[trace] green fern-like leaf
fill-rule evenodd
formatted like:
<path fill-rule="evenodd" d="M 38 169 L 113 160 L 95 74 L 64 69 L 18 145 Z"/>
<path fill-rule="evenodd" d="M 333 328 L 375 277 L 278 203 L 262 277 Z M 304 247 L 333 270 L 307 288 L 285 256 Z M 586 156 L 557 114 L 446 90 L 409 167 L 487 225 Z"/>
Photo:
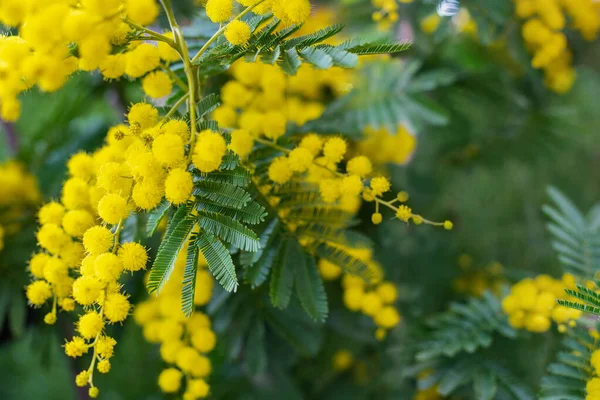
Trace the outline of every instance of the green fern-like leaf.
<path fill-rule="evenodd" d="M 557 355 L 557 360 L 549 365 L 547 369 L 547 374 L 541 379 L 541 389 L 538 398 L 541 400 L 554 400 L 558 399 L 575 400 L 582 400 L 586 399 L 586 384 L 594 375 L 593 369 L 590 363 L 591 354 L 596 348 L 596 340 L 590 336 L 586 329 L 577 328 L 567 333 L 561 344 L 562 349 Z"/>
<path fill-rule="evenodd" d="M 387 41 L 377 41 L 373 42 L 369 42 L 356 45 L 348 46 L 350 45 L 341 46 L 351 53 L 359 55 L 389 54 L 391 54 L 405 51 L 409 49 L 412 43 L 408 42 L 403 42 L 391 43 Z"/>
<path fill-rule="evenodd" d="M 295 272 L 294 276 L 296 292 L 303 308 L 312 319 L 322 322 L 326 320 L 328 313 L 328 307 L 327 296 L 324 288 L 322 279 L 318 271 L 314 258 L 310 255 L 304 253 L 304 257 L 297 257 L 291 260 L 291 266 Z M 293 241 L 297 247 L 293 251 L 298 254 L 301 254 L 302 250 L 297 242 Z"/>
<path fill-rule="evenodd" d="M 310 47 L 299 50 L 299 53 L 303 60 L 313 65 L 319 69 L 330 69 L 333 65 L 333 58 L 325 51 L 316 47 Z"/>
<path fill-rule="evenodd" d="M 202 175 L 206 180 L 215 182 L 220 183 L 224 183 L 234 185 L 234 186 L 245 187 L 250 184 L 252 175 L 249 170 L 241 166 L 237 166 L 236 168 L 232 169 L 219 170 L 211 173 Z"/>
<path fill-rule="evenodd" d="M 183 218 L 179 219 L 180 214 L 179 210 L 173 218 L 171 225 L 175 225 L 177 221 L 176 226 L 168 228 L 165 238 L 159 247 L 158 252 L 150 272 L 147 288 L 150 293 L 160 292 L 169 279 L 174 267 L 174 262 L 196 223 L 196 218 L 190 214 L 190 206 L 180 206 L 180 210 L 184 210 L 185 214 Z"/>
<path fill-rule="evenodd" d="M 297 48 L 301 49 L 307 47 L 320 43 L 334 36 L 340 32 L 344 29 L 344 25 L 337 24 L 319 30 L 310 34 L 302 36 L 287 40 L 284 45 L 285 49 Z"/>
<path fill-rule="evenodd" d="M 555 205 L 544 205 L 542 210 L 551 220 L 546 227 L 553 237 L 552 246 L 558 254 L 558 258 L 566 272 L 570 272 L 585 278 L 591 279 L 600 264 L 600 232 L 595 215 L 594 209 L 586 216 L 565 196 L 555 188 L 550 187 L 547 192 Z"/>
<path fill-rule="evenodd" d="M 220 103 L 217 94 L 212 93 L 200 100 L 197 105 L 198 112 L 197 117 L 200 118 L 207 114 L 211 113 Z"/>
<path fill-rule="evenodd" d="M 198 223 L 201 228 L 209 232 L 228 243 L 242 250 L 253 252 L 257 251 L 260 247 L 260 243 L 258 238 L 255 233 L 237 221 L 233 219 L 221 214 L 203 211 L 199 213 Z"/>
<path fill-rule="evenodd" d="M 366 263 L 354 257 L 342 249 L 331 246 L 324 243 L 319 243 L 314 250 L 314 254 L 319 257 L 339 266 L 348 273 L 359 276 L 368 281 L 369 281 L 372 276 L 372 272 Z"/>
<path fill-rule="evenodd" d="M 292 76 L 296 74 L 302 63 L 302 62 L 296 50 L 294 48 L 288 49 L 283 51 L 281 55 L 281 60 L 279 64 L 283 71 L 287 74 Z"/>
<path fill-rule="evenodd" d="M 263 222 L 268 214 L 266 212 L 263 206 L 254 201 L 250 201 L 244 208 L 238 209 L 231 207 L 225 207 L 209 200 L 204 200 L 196 205 L 199 211 L 205 210 L 204 211 L 215 213 L 219 213 L 246 224 L 256 225 Z"/>
<path fill-rule="evenodd" d="M 241 209 L 251 200 L 251 196 L 243 189 L 237 186 L 222 182 L 217 182 L 204 180 L 195 183 L 194 195 L 206 198 L 225 207 L 232 207 L 237 209 Z"/>
<path fill-rule="evenodd" d="M 148 218 L 146 226 L 146 235 L 149 237 L 153 235 L 158 227 L 163 218 L 166 216 L 171 205 L 168 201 L 164 200 L 155 208 L 148 213 Z"/>
<path fill-rule="evenodd" d="M 197 246 L 197 237 L 193 235 L 191 236 L 189 241 L 189 245 L 187 253 L 183 279 L 182 284 L 181 302 L 182 306 L 182 311 L 187 318 L 193 313 L 195 306 L 194 302 L 196 278 L 198 266 L 198 258 L 199 250 Z"/>
<path fill-rule="evenodd" d="M 422 343 L 416 357 L 420 361 L 430 360 L 442 356 L 452 357 L 461 352 L 472 353 L 481 348 L 489 347 L 492 342 L 494 333 L 499 333 L 508 337 L 516 337 L 516 332 L 508 324 L 506 316 L 502 310 L 498 299 L 489 292 L 485 292 L 482 298 L 471 298 L 467 304 L 453 303 L 448 311 L 430 319 L 427 323 L 432 332 Z"/>
<path fill-rule="evenodd" d="M 302 249 L 294 239 L 288 239 L 281 247 L 280 251 L 277 257 L 277 261 L 272 268 L 272 272 L 270 282 L 270 293 L 271 303 L 276 307 L 282 309 L 286 309 L 291 298 L 294 282 L 295 269 L 294 264 L 304 257 Z"/>
<path fill-rule="evenodd" d="M 201 232 L 198 236 L 197 246 L 205 257 L 209 269 L 215 278 L 227 292 L 235 292 L 238 286 L 238 282 L 234 264 L 228 250 L 223 243 L 207 232 Z"/>

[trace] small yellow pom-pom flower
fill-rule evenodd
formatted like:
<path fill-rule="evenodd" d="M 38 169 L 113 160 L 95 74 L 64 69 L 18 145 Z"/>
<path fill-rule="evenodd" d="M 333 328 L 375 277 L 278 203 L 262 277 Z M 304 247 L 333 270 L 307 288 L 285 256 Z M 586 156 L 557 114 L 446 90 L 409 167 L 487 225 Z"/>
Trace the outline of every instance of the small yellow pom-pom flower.
<path fill-rule="evenodd" d="M 291 168 L 290 163 L 287 157 L 279 157 L 273 161 L 269 167 L 268 172 L 269 179 L 278 184 L 283 184 L 287 182 L 292 178 L 293 172 Z"/>
<path fill-rule="evenodd" d="M 236 154 L 242 158 L 245 158 L 251 152 L 254 145 L 254 140 L 249 131 L 244 129 L 236 129 L 231 134 L 231 141 L 228 147 L 231 150 Z"/>
<path fill-rule="evenodd" d="M 374 225 L 377 225 L 381 224 L 382 220 L 382 214 L 380 213 L 373 213 L 371 217 L 371 220 Z"/>
<path fill-rule="evenodd" d="M 155 183 L 150 180 L 150 181 L 137 182 L 133 189 L 132 194 L 132 198 L 136 205 L 140 208 L 145 210 L 149 210 L 154 208 L 161 202 L 164 192 L 164 187 Z"/>
<path fill-rule="evenodd" d="M 396 286 L 390 282 L 383 282 L 376 288 L 376 292 L 385 304 L 391 304 L 395 302 L 397 298 L 398 294 Z"/>
<path fill-rule="evenodd" d="M 102 281 L 108 283 L 117 280 L 123 271 L 123 267 L 119 259 L 116 254 L 110 253 L 104 253 L 99 255 L 96 259 L 94 263 L 94 272 L 97 278 Z"/>
<path fill-rule="evenodd" d="M 167 200 L 176 205 L 183 203 L 189 199 L 192 193 L 193 187 L 193 178 L 191 174 L 183 169 L 180 168 L 171 170 L 165 182 L 165 195 Z"/>
<path fill-rule="evenodd" d="M 340 181 L 336 179 L 323 179 L 319 184 L 319 189 L 321 197 L 326 203 L 333 203 L 338 200 L 341 195 L 341 188 Z"/>
<path fill-rule="evenodd" d="M 17 121 L 21 113 L 21 103 L 18 99 L 14 98 L 4 98 L 0 103 L 0 116 L 5 120 L 9 122 L 13 122 Z"/>
<path fill-rule="evenodd" d="M 151 105 L 146 103 L 138 103 L 131 106 L 128 115 L 128 120 L 130 125 L 138 124 L 141 129 L 146 129 L 152 127 L 157 124 L 158 120 L 158 110 Z"/>
<path fill-rule="evenodd" d="M 149 96 L 153 98 L 161 98 L 170 94 L 172 90 L 173 84 L 169 75 L 164 72 L 160 71 L 156 71 L 150 73 L 143 78 L 142 82 L 142 86 L 145 93 Z"/>
<path fill-rule="evenodd" d="M 70 341 L 65 344 L 65 351 L 66 355 L 73 358 L 80 357 L 84 354 L 86 354 L 88 350 L 88 346 L 85 342 L 83 338 L 76 336 Z M 85 386 L 87 383 L 87 378 L 84 384 L 81 386 Z"/>
<path fill-rule="evenodd" d="M 352 353 L 350 351 L 343 349 L 345 350 L 338 350 L 333 356 L 331 361 L 333 369 L 340 372 L 348 369 L 352 364 L 354 360 Z"/>
<path fill-rule="evenodd" d="M 316 134 L 309 134 L 303 138 L 298 147 L 304 148 L 310 151 L 313 156 L 317 156 L 320 153 L 323 143 L 322 139 Z"/>
<path fill-rule="evenodd" d="M 40 306 L 46 302 L 52 295 L 52 291 L 50 286 L 47 282 L 40 280 L 33 282 L 27 286 L 26 292 L 26 296 L 31 305 Z"/>
<path fill-rule="evenodd" d="M 227 26 L 224 33 L 226 38 L 231 44 L 236 45 L 242 45 L 247 43 L 250 38 L 251 34 L 251 30 L 249 25 L 242 21 L 236 19 L 230 22 Z"/>
<path fill-rule="evenodd" d="M 162 371 L 159 376 L 158 381 L 159 386 L 163 392 L 168 393 L 174 393 L 178 391 L 181 385 L 181 381 L 182 375 L 181 371 L 175 368 L 169 368 Z"/>
<path fill-rule="evenodd" d="M 192 345 L 199 351 L 202 353 L 207 353 L 213 350 L 216 344 L 216 335 L 208 328 L 203 328 L 196 331 L 192 333 L 191 341 Z"/>
<path fill-rule="evenodd" d="M 210 387 L 205 380 L 201 379 L 190 379 L 187 383 L 187 393 L 189 393 L 191 397 L 195 399 L 200 398 L 205 398 L 209 395 L 210 391 Z"/>
<path fill-rule="evenodd" d="M 93 158 L 88 154 L 84 152 L 80 152 L 73 155 L 69 160 L 67 164 L 68 171 L 71 176 L 80 178 L 87 181 L 92 178 L 94 174 L 94 165 Z"/>
<path fill-rule="evenodd" d="M 372 166 L 371 162 L 367 157 L 363 156 L 358 156 L 353 158 L 348 161 L 346 169 L 347 169 L 348 173 L 360 176 L 360 177 L 364 177 L 368 175 L 372 172 Z"/>
<path fill-rule="evenodd" d="M 41 225 L 51 224 L 60 225 L 62 222 L 63 217 L 65 213 L 65 209 L 60 203 L 54 202 L 50 202 L 41 207 L 38 213 L 38 218 Z"/>
<path fill-rule="evenodd" d="M 313 159 L 313 154 L 307 148 L 298 147 L 291 151 L 289 155 L 289 160 L 290 168 L 295 172 L 305 172 L 309 167 L 312 163 Z"/>
<path fill-rule="evenodd" d="M 453 228 L 453 223 L 451 221 L 447 220 L 446 220 L 443 225 L 446 230 L 452 230 Z"/>
<path fill-rule="evenodd" d="M 110 293 L 106 298 L 103 304 L 104 314 L 107 320 L 112 323 L 123 322 L 127 317 L 131 306 L 126 296 L 120 293 Z"/>
<path fill-rule="evenodd" d="M 125 12 L 130 19 L 134 22 L 140 25 L 144 26 L 152 24 L 157 18 L 159 13 L 159 9 L 158 5 L 155 0 L 126 0 L 125 5 Z"/>
<path fill-rule="evenodd" d="M 29 263 L 29 270 L 32 276 L 36 278 L 44 278 L 44 269 L 50 257 L 47 253 L 36 253 L 31 259 Z"/>
<path fill-rule="evenodd" d="M 162 164 L 167 167 L 171 167 L 182 162 L 185 156 L 183 139 L 178 135 L 171 133 L 166 133 L 154 139 L 152 147 L 152 151 L 156 159 Z"/>
<path fill-rule="evenodd" d="M 386 192 L 390 190 L 391 185 L 388 179 L 384 177 L 376 177 L 371 180 L 370 188 L 371 186 L 372 194 L 375 196 L 379 196 Z"/>
<path fill-rule="evenodd" d="M 133 242 L 128 242 L 130 243 L 125 243 L 119 248 L 118 255 L 120 261 L 124 269 L 128 271 L 133 272 L 145 269 L 148 260 L 148 256 L 145 248 L 141 244 Z"/>
<path fill-rule="evenodd" d="M 286 25 L 296 25 L 304 23 L 308 18 L 311 12 L 311 6 L 309 0 L 274 0 L 272 7 L 273 15 L 280 20 Z"/>
<path fill-rule="evenodd" d="M 341 189 L 341 193 L 344 195 L 354 196 L 358 196 L 361 194 L 363 187 L 362 181 L 358 175 L 350 175 L 342 178 Z"/>
<path fill-rule="evenodd" d="M 407 192 L 403 191 L 399 192 L 398 192 L 397 196 L 397 200 L 401 202 L 405 202 L 408 201 L 409 197 L 409 195 Z"/>
<path fill-rule="evenodd" d="M 408 222 L 412 215 L 412 211 L 409 207 L 405 205 L 400 205 L 402 206 L 399 206 L 396 212 L 396 218 L 400 219 L 401 221 Z"/>
<path fill-rule="evenodd" d="M 278 111 L 271 111 L 265 114 L 262 126 L 264 135 L 269 139 L 276 140 L 285 134 L 286 130 L 287 119 L 283 113 Z"/>
<path fill-rule="evenodd" d="M 180 60 L 179 53 L 167 43 L 159 41 L 157 44 L 159 52 L 160 58 L 168 62 L 174 62 Z M 165 32 L 163 35 L 170 39 L 174 39 L 173 32 Z"/>
<path fill-rule="evenodd" d="M 111 368 L 111 365 L 109 360 L 102 360 L 97 364 L 97 368 L 99 372 L 105 374 L 109 372 Z"/>
<path fill-rule="evenodd" d="M 82 387 L 87 386 L 90 376 L 88 370 L 83 370 L 85 371 L 81 371 L 76 377 L 75 380 L 76 384 L 78 387 Z"/>
<path fill-rule="evenodd" d="M 108 162 L 101 166 L 97 174 L 97 181 L 98 185 L 107 191 L 121 194 L 128 191 L 131 185 L 131 180 L 126 177 L 127 173 L 125 166 L 123 164 L 115 162 Z"/>
<path fill-rule="evenodd" d="M 206 13 L 209 18 L 212 22 L 219 23 L 226 22 L 231 17 L 233 9 L 233 0 L 208 0 L 206 3 Z"/>
<path fill-rule="evenodd" d="M 97 398 L 99 395 L 100 391 L 98 387 L 90 387 L 88 391 L 88 394 L 90 398 Z"/>
<path fill-rule="evenodd" d="M 70 239 L 63 229 L 58 226 L 54 224 L 46 224 L 41 227 L 37 233 L 37 239 L 40 246 L 47 250 L 51 253 L 55 254 L 59 253 L 62 248 L 68 243 L 70 242 Z"/>
<path fill-rule="evenodd" d="M 382 307 L 382 301 L 380 297 L 376 293 L 372 292 L 368 292 L 362 297 L 361 311 L 365 314 L 370 316 L 374 316 Z"/>
<path fill-rule="evenodd" d="M 223 137 L 218 133 L 207 130 L 200 133 L 195 147 L 192 159 L 193 163 L 201 172 L 208 173 L 216 170 L 221 166 L 222 159 L 226 152 L 226 143 Z"/>
<path fill-rule="evenodd" d="M 83 210 L 71 210 L 64 215 L 62 223 L 63 228 L 70 236 L 75 237 L 81 237 L 85 231 L 94 225 L 94 218 L 90 212 Z"/>
<path fill-rule="evenodd" d="M 83 338 L 88 339 L 93 339 L 101 332 L 104 327 L 104 322 L 102 317 L 97 311 L 92 311 L 87 313 L 80 317 L 77 323 L 77 329 Z"/>
<path fill-rule="evenodd" d="M 68 312 L 73 311 L 75 307 L 75 303 L 74 299 L 70 298 L 65 298 L 60 301 L 60 306 L 63 310 Z"/>
<path fill-rule="evenodd" d="M 387 329 L 390 329 L 394 327 L 399 324 L 401 320 L 400 316 L 395 308 L 391 306 L 387 306 L 382 308 L 375 314 L 374 319 L 375 323 L 380 327 Z"/>
<path fill-rule="evenodd" d="M 321 259 L 318 265 L 321 276 L 326 280 L 333 280 L 338 278 L 342 274 L 342 269 L 338 266 L 326 260 Z"/>
<path fill-rule="evenodd" d="M 347 145 L 345 140 L 339 137 L 335 137 L 328 140 L 325 144 L 323 150 L 324 157 L 330 162 L 336 163 L 340 162 L 345 154 L 347 149 Z"/>
<path fill-rule="evenodd" d="M 127 217 L 129 213 L 129 210 L 126 199 L 115 193 L 104 195 L 104 197 L 98 202 L 98 214 L 106 223 L 115 225 Z"/>
<path fill-rule="evenodd" d="M 356 311 L 360 310 L 362 305 L 364 294 L 362 287 L 352 287 L 345 290 L 343 298 L 344 303 L 347 308 L 352 311 Z"/>
<path fill-rule="evenodd" d="M 83 244 L 86 251 L 91 254 L 98 254 L 102 253 L 106 251 L 112 246 L 114 238 L 112 232 L 106 228 L 101 226 L 95 226 L 90 228 L 84 233 L 83 238 Z"/>
<path fill-rule="evenodd" d="M 94 277 L 90 276 L 83 276 L 76 279 L 73 284 L 73 296 L 76 302 L 84 306 L 87 306 L 92 304 L 99 299 L 102 289 L 102 284 L 99 280 Z"/>

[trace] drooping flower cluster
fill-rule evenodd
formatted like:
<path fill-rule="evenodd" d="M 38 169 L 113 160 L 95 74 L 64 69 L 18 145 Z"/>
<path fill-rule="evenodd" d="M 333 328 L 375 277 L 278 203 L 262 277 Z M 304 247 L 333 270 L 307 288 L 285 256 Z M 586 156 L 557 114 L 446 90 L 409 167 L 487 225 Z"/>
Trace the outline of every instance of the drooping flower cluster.
<path fill-rule="evenodd" d="M 182 392 L 184 400 L 194 400 L 207 397 L 210 390 L 207 380 L 212 371 L 211 362 L 207 355 L 215 348 L 217 337 L 211 329 L 211 320 L 198 308 L 206 305 L 210 301 L 213 289 L 214 281 L 212 275 L 207 269 L 207 263 L 200 254 L 196 279 L 194 304 L 197 308 L 194 313 L 187 319 L 182 311 L 181 294 L 184 268 L 186 260 L 187 248 L 183 248 L 175 262 L 173 274 L 159 296 L 154 296 L 138 305 L 134 313 L 134 318 L 143 328 L 144 337 L 150 342 L 160 344 L 160 351 L 161 357 L 169 366 L 162 371 L 158 378 L 158 385 L 164 393 L 172 394 Z"/>
<path fill-rule="evenodd" d="M 580 32 L 584 39 L 590 41 L 596 39 L 600 30 L 600 12 L 597 1 L 589 0 L 515 0 L 516 14 L 527 21 L 522 26 L 522 34 L 528 48 L 533 55 L 531 64 L 534 68 L 543 70 L 545 74 L 546 85 L 552 90 L 558 93 L 564 93 L 570 90 L 575 79 L 575 72 L 571 65 L 572 61 L 572 55 L 568 47 L 568 42 L 564 31 L 569 26 Z"/>
<path fill-rule="evenodd" d="M 399 324 L 401 320 L 400 314 L 394 305 L 398 298 L 397 288 L 392 282 L 384 281 L 384 273 L 380 264 L 374 260 L 372 250 L 367 248 L 349 248 L 345 247 L 344 250 L 353 256 L 362 261 L 369 267 L 370 279 L 366 281 L 360 277 L 344 273 L 342 267 L 325 260 L 320 260 L 318 265 L 320 273 L 324 280 L 332 281 L 341 278 L 341 284 L 344 292 L 342 301 L 349 310 L 361 313 L 372 318 L 377 328 L 375 335 L 379 340 L 383 340 L 387 332 Z"/>
<path fill-rule="evenodd" d="M 27 172 L 23 166 L 17 162 L 13 161 L 0 164 L 0 205 L 0 252 L 4 247 L 4 243 L 5 237 L 14 233 L 20 229 L 22 218 L 28 209 L 32 209 L 40 202 L 41 198 L 36 178 Z"/>
<path fill-rule="evenodd" d="M 524 279 L 513 286 L 509 295 L 502 300 L 502 308 L 508 316 L 510 325 L 517 329 L 525 329 L 529 331 L 539 333 L 549 331 L 552 321 L 558 324 L 559 331 L 564 332 L 567 325 L 574 326 L 581 315 L 581 311 L 559 305 L 555 300 L 571 298 L 565 292 L 565 288 L 575 289 L 575 278 L 569 274 L 565 274 L 560 280 L 552 278 L 548 275 L 539 275 L 534 279 L 528 278 Z"/>
<path fill-rule="evenodd" d="M 160 49 L 148 43 L 128 46 L 131 34 L 137 29 L 154 22 L 160 12 L 156 0 L 123 0 L 74 2 L 66 0 L 48 2 L 43 0 L 23 1 L 8 0 L 0 3 L 0 22 L 8 26 L 19 28 L 19 36 L 0 37 L 0 65 L 3 72 L 0 76 L 0 93 L 1 115 L 4 120 L 14 121 L 20 116 L 20 102 L 17 97 L 22 92 L 36 85 L 43 91 L 52 92 L 62 87 L 72 73 L 78 70 L 87 71 L 100 70 L 106 79 L 114 79 L 126 74 L 133 78 L 139 78 L 158 67 L 162 55 L 168 62 L 176 58 L 167 46 Z"/>

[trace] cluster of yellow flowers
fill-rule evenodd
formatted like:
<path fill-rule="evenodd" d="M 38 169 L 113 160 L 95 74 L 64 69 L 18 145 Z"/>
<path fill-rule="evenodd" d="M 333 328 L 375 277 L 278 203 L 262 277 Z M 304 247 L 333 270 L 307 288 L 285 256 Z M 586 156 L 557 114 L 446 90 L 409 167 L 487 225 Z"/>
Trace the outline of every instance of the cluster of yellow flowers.
<path fill-rule="evenodd" d="M 534 68 L 544 70 L 546 85 L 552 90 L 558 93 L 564 93 L 570 90 L 575 79 L 575 72 L 571 65 L 572 61 L 572 55 L 568 47 L 567 37 L 564 32 L 568 20 L 572 21 L 571 26 L 580 32 L 584 39 L 591 41 L 596 39 L 600 30 L 600 4 L 592 0 L 515 0 L 516 14 L 527 21 L 522 26 L 522 34 L 528 48 L 533 55 L 531 63 Z"/>
<path fill-rule="evenodd" d="M 534 279 L 528 278 L 524 279 L 513 286 L 509 295 L 502 300 L 502 308 L 509 317 L 509 324 L 517 329 L 525 329 L 532 332 L 542 333 L 550 330 L 552 320 L 558 324 L 558 328 L 560 332 L 566 331 L 566 324 L 573 327 L 581 315 L 581 311 L 562 306 L 557 303 L 556 299 L 572 299 L 565 293 L 565 288 L 572 289 L 576 288 L 575 278 L 569 274 L 564 274 L 560 280 L 555 279 L 548 275 L 539 275 Z"/>
<path fill-rule="evenodd" d="M 593 372 L 595 376 L 587 382 L 586 387 L 586 400 L 596 400 L 600 399 L 600 349 L 592 352 L 590 362 Z M 597 331 L 592 331 L 591 334 L 597 341 L 599 337 Z"/>
<path fill-rule="evenodd" d="M 146 248 L 135 242 L 121 243 L 120 236 L 125 220 L 135 208 L 136 204 L 130 198 L 140 198 L 139 189 L 132 187 L 134 178 L 129 175 L 137 176 L 136 185 L 151 185 L 145 178 L 156 175 L 161 167 L 159 163 L 154 166 L 146 160 L 142 163 L 143 151 L 134 152 L 138 157 L 131 157 L 131 152 L 124 152 L 124 146 L 135 139 L 131 136 L 119 139 L 122 133 L 119 126 L 109 132 L 107 144 L 93 154 L 79 153 L 72 156 L 68 163 L 69 177 L 64 185 L 60 202 L 53 201 L 43 206 L 38 213 L 40 227 L 37 233 L 37 240 L 42 250 L 31 258 L 28 266 L 33 281 L 26 287 L 26 294 L 31 306 L 40 307 L 52 298 L 51 311 L 43 318 L 47 324 L 56 323 L 58 307 L 67 312 L 81 309 L 83 313 L 76 324 L 77 335 L 65 344 L 65 353 L 71 357 L 81 357 L 93 348 L 93 354 L 89 368 L 81 372 L 75 379 L 78 386 L 89 386 L 89 397 L 97 397 L 99 392 L 93 381 L 94 370 L 106 374 L 110 369 L 110 361 L 116 341 L 105 333 L 108 325 L 123 322 L 129 314 L 131 305 L 119 282 L 121 275 L 126 271 L 133 273 L 145 268 L 148 258 Z M 137 139 L 137 150 L 143 147 L 142 139 Z"/>
<path fill-rule="evenodd" d="M 27 172 L 21 164 L 15 161 L 10 161 L 0 165 L 0 207 L 0 252 L 4 247 L 4 242 L 5 236 L 12 234 L 19 230 L 21 225 L 21 219 L 28 209 L 34 207 L 40 202 L 41 198 L 36 178 Z"/>
<path fill-rule="evenodd" d="M 173 274 L 159 296 L 154 296 L 136 306 L 134 314 L 135 321 L 142 326 L 144 336 L 149 342 L 160 344 L 160 354 L 162 359 L 171 366 L 163 370 L 158 378 L 158 385 L 163 392 L 171 394 L 179 392 L 182 387 L 182 378 L 185 378 L 184 400 L 194 400 L 207 397 L 211 388 L 206 381 L 212 370 L 210 359 L 206 356 L 215 348 L 217 338 L 211 327 L 211 320 L 197 308 L 188 319 L 182 312 L 181 298 L 182 284 L 187 252 L 186 246 L 180 252 L 175 262 Z M 204 306 L 210 301 L 214 284 L 214 278 L 208 270 L 205 259 L 200 254 L 196 278 L 194 303 L 196 307 Z"/>
<path fill-rule="evenodd" d="M 392 282 L 384 281 L 384 273 L 382 267 L 373 258 L 373 251 L 367 248 L 353 248 L 341 247 L 350 255 L 366 263 L 369 268 L 370 274 L 369 283 L 359 277 L 344 273 L 341 267 L 323 259 L 318 262 L 319 271 L 324 280 L 332 281 L 342 277 L 341 284 L 344 291 L 343 301 L 348 310 L 359 312 L 372 318 L 377 327 L 376 336 L 379 340 L 383 340 L 389 330 L 400 324 L 401 318 L 394 304 L 398 297 L 398 292 L 396 287 Z"/>
<path fill-rule="evenodd" d="M 129 35 L 137 26 L 152 24 L 160 12 L 156 0 L 112 0 L 108 1 L 90 0 L 75 2 L 68 0 L 51 1 L 37 0 L 28 1 L 8 0 L 0 3 L 0 22 L 6 25 L 19 28 L 19 36 L 0 37 L 0 98 L 2 119 L 15 121 L 20 116 L 20 104 L 18 94 L 36 85 L 42 90 L 48 92 L 56 91 L 64 85 L 72 73 L 79 69 L 85 71 L 100 69 L 106 78 L 117 78 L 126 73 L 132 77 L 137 78 L 156 68 L 160 61 L 158 49 L 148 43 L 128 48 Z"/>
<path fill-rule="evenodd" d="M 505 283 L 506 283 L 502 275 L 504 267 L 499 262 L 495 261 L 489 263 L 481 268 L 473 268 L 473 260 L 471 256 L 467 254 L 461 254 L 458 259 L 458 266 L 464 273 L 452 282 L 454 288 L 458 293 L 469 294 L 475 296 L 481 296 L 486 290 L 490 290 L 499 295 Z"/>
<path fill-rule="evenodd" d="M 388 128 L 382 127 L 376 129 L 372 127 L 367 127 L 363 133 L 364 138 L 357 143 L 357 153 L 364 155 L 376 166 L 388 163 L 402 165 L 408 163 L 416 148 L 416 137 L 414 133 L 409 130 L 407 126 L 403 125 L 399 125 L 396 132 L 389 132 Z"/>

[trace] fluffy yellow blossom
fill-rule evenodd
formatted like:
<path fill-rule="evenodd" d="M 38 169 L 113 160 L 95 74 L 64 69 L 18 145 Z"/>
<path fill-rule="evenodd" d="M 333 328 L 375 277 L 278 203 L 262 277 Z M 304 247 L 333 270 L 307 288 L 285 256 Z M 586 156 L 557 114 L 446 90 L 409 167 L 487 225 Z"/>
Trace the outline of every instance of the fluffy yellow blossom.
<path fill-rule="evenodd" d="M 112 193 L 104 196 L 98 203 L 98 214 L 105 222 L 114 225 L 127 218 L 129 211 L 127 200 L 118 194 Z"/>
<path fill-rule="evenodd" d="M 153 98 L 160 98 L 168 95 L 171 93 L 173 85 L 171 79 L 167 73 L 160 71 L 154 71 L 145 76 L 142 82 L 142 86 L 145 93 L 149 96 Z"/>
<path fill-rule="evenodd" d="M 250 38 L 251 34 L 251 30 L 249 25 L 242 21 L 236 19 L 230 22 L 227 26 L 224 33 L 226 38 L 231 44 L 236 45 L 243 45 L 247 43 Z"/>
<path fill-rule="evenodd" d="M 351 352 L 347 350 L 343 349 L 336 351 L 333 356 L 331 362 L 333 369 L 337 371 L 343 371 L 348 369 L 352 365 L 354 358 Z"/>
<path fill-rule="evenodd" d="M 233 9 L 233 0 L 208 0 L 206 3 L 206 14 L 213 22 L 218 23 L 225 22 L 231 18 Z"/>
<path fill-rule="evenodd" d="M 206 130 L 199 134 L 192 158 L 194 165 L 202 172 L 209 173 L 218 169 L 226 152 L 226 144 L 224 138 L 219 133 Z"/>
<path fill-rule="evenodd" d="M 388 192 L 390 190 L 391 186 L 391 185 L 388 179 L 384 177 L 376 177 L 371 180 L 371 181 L 370 185 L 372 193 L 375 196 L 380 196 L 384 193 Z"/>

